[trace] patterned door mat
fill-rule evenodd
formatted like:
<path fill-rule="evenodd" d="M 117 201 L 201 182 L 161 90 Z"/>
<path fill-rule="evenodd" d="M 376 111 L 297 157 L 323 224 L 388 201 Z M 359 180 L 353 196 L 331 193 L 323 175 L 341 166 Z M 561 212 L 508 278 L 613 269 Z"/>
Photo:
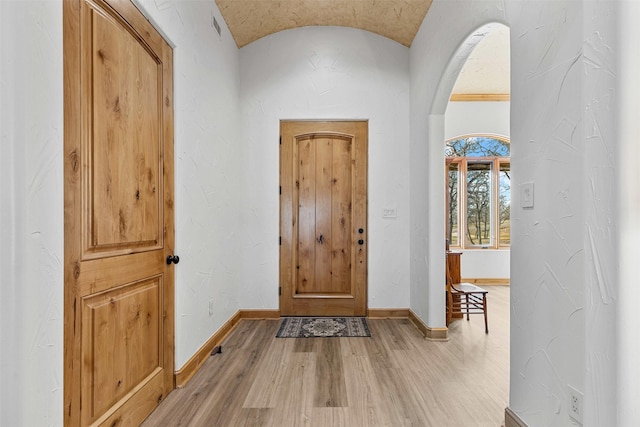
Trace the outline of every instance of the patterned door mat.
<path fill-rule="evenodd" d="M 276 336 L 277 338 L 303 338 L 326 337 L 370 337 L 371 335 L 366 319 L 362 317 L 285 317 Z"/>

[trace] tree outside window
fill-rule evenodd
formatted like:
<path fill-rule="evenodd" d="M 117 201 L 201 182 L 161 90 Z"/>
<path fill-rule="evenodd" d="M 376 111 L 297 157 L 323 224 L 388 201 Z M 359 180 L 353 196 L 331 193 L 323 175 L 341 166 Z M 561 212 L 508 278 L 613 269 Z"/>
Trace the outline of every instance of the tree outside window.
<path fill-rule="evenodd" d="M 447 170 L 446 180 L 448 201 L 447 206 L 447 236 L 450 246 L 464 248 L 491 248 L 506 247 L 510 245 L 510 145 L 508 140 L 492 136 L 472 135 L 447 141 L 445 149 Z"/>

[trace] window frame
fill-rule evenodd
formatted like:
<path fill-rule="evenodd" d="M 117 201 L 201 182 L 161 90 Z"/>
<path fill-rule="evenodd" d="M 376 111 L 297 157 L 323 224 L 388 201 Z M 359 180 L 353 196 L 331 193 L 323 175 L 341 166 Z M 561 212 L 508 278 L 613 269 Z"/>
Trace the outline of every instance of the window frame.
<path fill-rule="evenodd" d="M 450 232 L 449 227 L 450 212 L 449 195 L 450 167 L 453 163 L 457 164 L 458 182 L 457 189 L 458 193 L 457 214 L 458 243 L 449 242 L 449 247 L 462 250 L 510 249 L 510 237 L 508 245 L 501 243 L 500 232 L 500 183 L 501 165 L 507 164 L 511 173 L 511 157 L 499 156 L 445 156 L 445 234 L 448 238 Z M 469 163 L 491 163 L 491 191 L 490 195 L 491 201 L 491 243 L 480 245 L 468 245 L 467 240 L 467 176 Z M 445 141 L 445 147 L 449 142 L 469 138 L 478 137 L 495 139 L 510 145 L 509 138 L 494 135 L 480 134 L 469 134 L 452 138 Z"/>

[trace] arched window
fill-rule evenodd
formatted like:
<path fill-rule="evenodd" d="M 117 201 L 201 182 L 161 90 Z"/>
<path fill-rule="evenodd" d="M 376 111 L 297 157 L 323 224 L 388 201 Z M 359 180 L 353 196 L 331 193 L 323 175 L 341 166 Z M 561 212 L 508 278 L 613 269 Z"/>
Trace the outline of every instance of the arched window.
<path fill-rule="evenodd" d="M 465 249 L 480 248 L 484 249 L 510 246 L 510 144 L 507 138 L 483 135 L 468 135 L 446 141 L 445 149 L 447 172 L 446 180 L 448 201 L 447 206 L 447 236 L 450 246 Z"/>

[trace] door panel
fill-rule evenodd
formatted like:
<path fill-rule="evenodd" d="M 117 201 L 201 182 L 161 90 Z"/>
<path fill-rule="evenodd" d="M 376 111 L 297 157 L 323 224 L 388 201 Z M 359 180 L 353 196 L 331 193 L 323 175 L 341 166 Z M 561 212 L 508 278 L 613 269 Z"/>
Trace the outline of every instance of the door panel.
<path fill-rule="evenodd" d="M 83 46 L 92 59 L 83 70 L 86 89 L 93 92 L 93 96 L 84 97 L 86 111 L 90 113 L 91 134 L 83 140 L 88 166 L 84 180 L 89 185 L 85 211 L 89 214 L 85 258 L 96 252 L 107 254 L 114 250 L 136 248 L 156 248 L 162 245 L 160 195 L 163 189 L 161 171 L 162 140 L 159 136 L 162 130 L 158 125 L 162 119 L 162 60 L 138 41 L 130 31 L 115 20 L 94 7 L 85 7 L 85 15 L 87 44 Z"/>
<path fill-rule="evenodd" d="M 337 136 L 317 137 L 312 138 L 296 138 L 294 143 L 300 147 L 295 165 L 299 166 L 296 182 L 300 182 L 299 201 L 298 244 L 296 276 L 297 294 L 313 293 L 350 294 L 351 290 L 350 271 L 351 261 L 349 256 L 351 252 L 351 178 L 350 169 L 351 139 Z"/>
<path fill-rule="evenodd" d="M 351 257 L 353 244 L 350 231 L 356 226 L 352 222 L 352 215 L 351 190 L 353 186 L 351 174 L 351 155 L 352 145 L 349 139 L 340 139 L 334 142 L 333 158 L 333 164 L 338 166 L 333 168 L 333 175 L 332 186 L 333 186 L 331 211 L 333 212 L 332 219 L 332 249 L 331 258 L 332 284 L 331 291 L 337 293 L 349 293 L 351 284 L 350 278 L 352 261 Z"/>
<path fill-rule="evenodd" d="M 281 243 L 280 260 L 281 292 L 280 306 L 282 315 L 366 315 L 366 178 L 367 122 L 281 122 L 282 143 L 281 150 Z"/>
<path fill-rule="evenodd" d="M 83 379 L 83 400 L 89 408 L 92 418 L 104 413 L 137 386 L 157 375 L 160 370 L 159 363 L 162 357 L 158 349 L 161 342 L 162 319 L 161 314 L 162 277 L 158 276 L 120 287 L 104 293 L 83 298 L 83 353 L 85 364 Z M 113 349 L 125 349 L 114 353 Z"/>
<path fill-rule="evenodd" d="M 64 2 L 65 151 L 65 425 L 100 425 L 137 426 L 173 388 L 174 355 L 173 346 L 173 327 L 174 271 L 164 260 L 174 250 L 173 170 L 172 49 L 129 0 L 69 0 Z"/>

